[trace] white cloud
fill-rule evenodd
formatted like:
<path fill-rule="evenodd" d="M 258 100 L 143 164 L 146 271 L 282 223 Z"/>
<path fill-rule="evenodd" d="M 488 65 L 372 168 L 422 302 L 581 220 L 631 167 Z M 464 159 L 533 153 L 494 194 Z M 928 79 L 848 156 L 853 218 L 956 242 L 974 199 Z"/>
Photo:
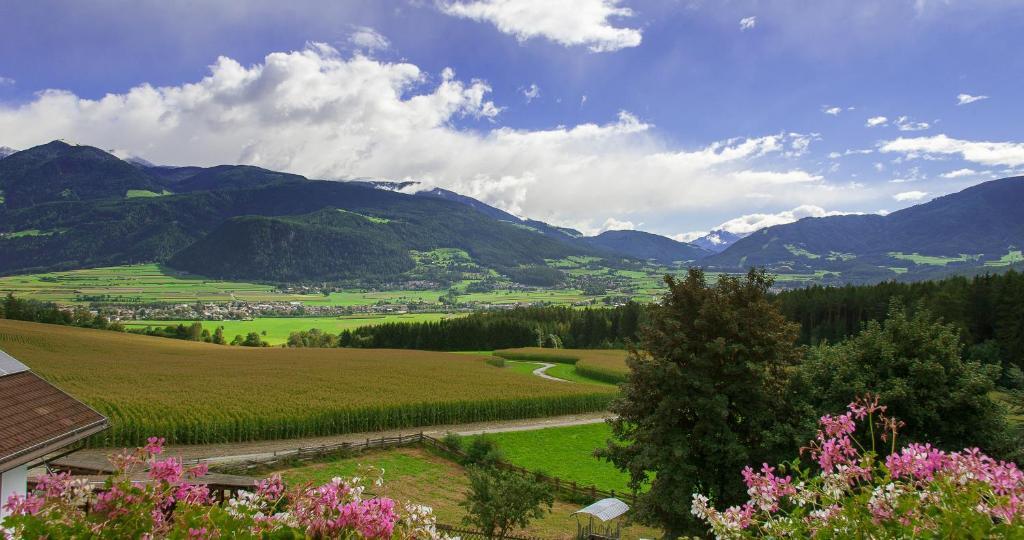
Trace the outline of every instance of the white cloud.
<path fill-rule="evenodd" d="M 901 131 L 918 131 L 930 129 L 930 124 L 926 122 L 915 122 L 910 120 L 908 116 L 899 116 L 895 122 L 896 127 Z"/>
<path fill-rule="evenodd" d="M 356 47 L 367 51 L 384 50 L 390 48 L 390 41 L 384 36 L 372 28 L 363 26 L 355 28 L 349 37 L 349 42 Z"/>
<path fill-rule="evenodd" d="M 837 152 L 834 151 L 829 153 L 827 157 L 834 160 L 844 156 L 842 155 L 844 154 Z"/>
<path fill-rule="evenodd" d="M 566 46 L 586 45 L 593 52 L 609 52 L 641 44 L 642 36 L 640 29 L 616 27 L 610 19 L 633 16 L 632 10 L 620 6 L 622 0 L 577 0 L 571 1 L 539 0 L 476 0 L 462 1 L 438 0 L 438 9 L 449 15 L 494 24 L 501 32 L 515 36 L 520 42 L 537 37 L 543 37 Z"/>
<path fill-rule="evenodd" d="M 866 126 L 869 127 L 885 126 L 888 122 L 888 118 L 884 116 L 877 116 L 869 118 L 866 122 Z"/>
<path fill-rule="evenodd" d="M 921 191 L 906 191 L 908 192 L 903 192 L 893 195 L 893 199 L 900 202 L 919 201 L 927 197 L 929 193 Z"/>
<path fill-rule="evenodd" d="M 756 16 L 749 16 L 741 19 L 739 23 L 741 31 L 746 31 L 755 28 L 757 23 L 757 19 Z"/>
<path fill-rule="evenodd" d="M 16 81 L 12 78 L 11 78 L 0 76 L 0 86 L 13 85 L 14 85 Z"/>
<path fill-rule="evenodd" d="M 825 106 L 827 107 L 823 107 L 822 112 L 829 115 L 837 116 L 844 110 L 840 107 L 835 106 L 831 107 Z"/>
<path fill-rule="evenodd" d="M 983 100 L 989 99 L 989 96 L 984 95 L 980 95 L 976 96 L 964 93 L 962 93 L 957 96 L 958 103 L 956 104 L 960 106 Z"/>
<path fill-rule="evenodd" d="M 312 44 L 303 51 L 269 54 L 262 63 L 245 66 L 229 58 L 219 58 L 206 78 L 179 86 L 155 87 L 145 84 L 95 100 L 81 98 L 67 91 L 47 90 L 21 105 L 0 104 L 0 130 L 9 146 L 24 148 L 62 137 L 102 148 L 119 148 L 157 163 L 206 165 L 243 163 L 325 179 L 374 178 L 421 181 L 426 186 L 446 187 L 520 215 L 566 225 L 600 228 L 606 217 L 637 221 L 637 216 L 676 215 L 691 211 L 735 207 L 738 194 L 754 194 L 766 201 L 821 205 L 867 201 L 871 193 L 825 182 L 821 177 L 790 165 L 779 169 L 795 138 L 786 132 L 681 148 L 659 136 L 652 126 L 626 111 L 605 123 L 588 123 L 537 130 L 514 129 L 476 120 L 500 120 L 500 107 L 488 99 L 489 85 L 479 80 L 461 81 L 450 69 L 433 76 L 408 63 L 387 62 L 357 54 L 347 58 L 323 44 Z"/>
<path fill-rule="evenodd" d="M 882 152 L 892 152 L 904 154 L 908 159 L 919 158 L 931 158 L 944 155 L 958 155 L 964 160 L 988 166 L 997 165 L 1016 167 L 1024 164 L 1024 143 L 1004 142 L 971 141 L 951 138 L 944 134 L 929 137 L 901 138 L 882 143 L 878 149 Z"/>
<path fill-rule="evenodd" d="M 588 98 L 587 95 L 582 95 L 580 101 L 580 107 L 581 107 L 586 104 Z"/>
<path fill-rule="evenodd" d="M 766 227 L 791 223 L 807 217 L 823 217 L 847 214 L 843 212 L 829 211 L 814 205 L 802 205 L 795 208 L 772 214 L 760 213 L 748 214 L 725 222 L 715 228 L 738 234 L 748 234 Z"/>
<path fill-rule="evenodd" d="M 781 184 L 810 183 L 823 181 L 823 177 L 811 174 L 801 170 L 794 170 L 783 172 L 742 170 L 735 173 L 734 176 L 739 179 L 757 184 L 766 185 Z"/>
<path fill-rule="evenodd" d="M 523 95 L 526 99 L 526 102 L 529 103 L 540 96 L 540 90 L 537 84 L 531 83 L 529 87 L 522 90 Z"/>
<path fill-rule="evenodd" d="M 950 171 L 941 175 L 944 178 L 950 179 L 974 176 L 978 174 L 978 172 L 972 169 L 966 168 L 963 168 L 951 171 Z"/>
<path fill-rule="evenodd" d="M 688 243 L 698 239 L 707 235 L 710 231 L 694 231 L 690 232 L 676 234 L 669 237 L 677 241 Z"/>
<path fill-rule="evenodd" d="M 623 221 L 610 217 L 608 217 L 598 232 L 602 232 L 610 230 L 636 230 L 637 226 L 631 221 Z"/>

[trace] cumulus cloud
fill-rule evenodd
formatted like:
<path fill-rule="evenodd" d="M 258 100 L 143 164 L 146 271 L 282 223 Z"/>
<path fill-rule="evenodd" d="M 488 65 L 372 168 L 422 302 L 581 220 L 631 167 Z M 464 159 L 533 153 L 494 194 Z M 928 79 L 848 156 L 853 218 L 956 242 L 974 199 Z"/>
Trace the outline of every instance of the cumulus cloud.
<path fill-rule="evenodd" d="M 748 234 L 766 227 L 791 223 L 807 217 L 822 217 L 846 214 L 844 212 L 828 211 L 821 207 L 813 205 L 802 205 L 795 208 L 775 213 L 755 213 L 742 216 L 725 222 L 714 228 L 737 234 Z"/>
<path fill-rule="evenodd" d="M 920 131 L 929 129 L 931 125 L 927 122 L 915 122 L 910 120 L 908 116 L 899 116 L 895 122 L 896 127 L 901 131 Z"/>
<path fill-rule="evenodd" d="M 384 36 L 372 28 L 360 26 L 355 28 L 349 37 L 349 42 L 356 47 L 367 51 L 384 50 L 390 48 L 390 41 Z"/>
<path fill-rule="evenodd" d="M 540 90 L 537 84 L 531 83 L 528 87 L 522 90 L 522 92 L 525 98 L 527 103 L 529 103 L 540 96 Z"/>
<path fill-rule="evenodd" d="M 159 87 L 143 84 L 122 93 L 89 100 L 61 90 L 44 91 L 23 105 L 0 104 L 0 130 L 8 145 L 23 148 L 61 138 L 106 148 L 120 148 L 158 163 L 207 165 L 243 163 L 325 179 L 372 178 L 421 181 L 425 187 L 445 187 L 518 214 L 570 226 L 600 228 L 607 216 L 637 220 L 634 216 L 668 214 L 736 205 L 737 194 L 755 194 L 760 198 L 799 204 L 850 204 L 868 199 L 869 193 L 830 184 L 817 175 L 795 168 L 784 153 L 792 150 L 792 135 L 784 133 L 726 140 L 695 147 L 680 147 L 664 141 L 650 124 L 625 111 L 609 121 L 531 130 L 495 126 L 483 121 L 500 120 L 501 107 L 488 99 L 490 89 L 484 80 L 461 81 L 451 69 L 432 75 L 409 63 L 387 62 L 357 54 L 347 58 L 323 44 L 311 44 L 306 50 L 268 54 L 262 63 L 245 66 L 227 57 L 216 60 L 206 78 L 177 86 Z"/>
<path fill-rule="evenodd" d="M 442 12 L 449 15 L 494 24 L 501 32 L 515 36 L 521 42 L 537 37 L 543 37 L 566 46 L 586 45 L 593 52 L 609 52 L 640 45 L 642 38 L 640 29 L 616 27 L 611 19 L 629 17 L 633 15 L 632 9 L 620 6 L 622 0 L 575 0 L 571 2 L 546 0 L 480 0 L 462 1 L 438 0 L 437 5 Z"/>
<path fill-rule="evenodd" d="M 756 16 L 749 16 L 741 19 L 739 23 L 741 31 L 746 31 L 755 28 L 757 23 L 757 19 Z"/>
<path fill-rule="evenodd" d="M 927 197 L 929 193 L 921 191 L 906 191 L 908 192 L 903 192 L 893 195 L 893 199 L 900 202 L 919 201 Z"/>
<path fill-rule="evenodd" d="M 637 226 L 631 221 L 624 221 L 609 217 L 600 228 L 595 232 L 602 232 L 610 230 L 636 230 Z"/>
<path fill-rule="evenodd" d="M 840 107 L 834 106 L 830 107 L 826 106 L 822 108 L 822 112 L 829 115 L 838 116 L 844 110 Z"/>
<path fill-rule="evenodd" d="M 884 116 L 877 116 L 869 118 L 866 122 L 866 127 L 872 127 L 885 126 L 888 122 L 888 118 Z"/>
<path fill-rule="evenodd" d="M 14 85 L 16 81 L 14 79 L 6 77 L 0 76 L 0 86 Z"/>
<path fill-rule="evenodd" d="M 973 103 L 979 101 L 989 99 L 989 96 L 984 95 L 980 95 L 976 96 L 965 93 L 962 93 L 957 96 L 958 105 L 960 106 Z"/>
<path fill-rule="evenodd" d="M 999 142 L 973 141 L 951 138 L 944 134 L 927 137 L 904 138 L 883 142 L 878 150 L 885 153 L 900 153 L 909 159 L 920 158 L 930 158 L 947 155 L 958 155 L 964 160 L 988 166 L 1001 165 L 1012 167 L 1024 165 L 1024 143 L 1010 142 Z"/>

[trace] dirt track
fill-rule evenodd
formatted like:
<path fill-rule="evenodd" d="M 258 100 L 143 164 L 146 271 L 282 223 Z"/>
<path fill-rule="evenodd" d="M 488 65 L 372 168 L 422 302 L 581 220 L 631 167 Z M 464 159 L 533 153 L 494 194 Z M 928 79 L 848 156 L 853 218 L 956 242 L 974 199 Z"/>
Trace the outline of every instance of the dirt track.
<path fill-rule="evenodd" d="M 168 446 L 165 451 L 166 456 L 178 456 L 186 460 L 200 459 L 212 462 L 223 463 L 269 457 L 275 452 L 313 446 L 362 441 L 368 438 L 420 433 L 439 437 L 450 431 L 462 435 L 474 435 L 487 432 L 501 432 L 535 430 L 550 427 L 560 427 L 598 423 L 603 422 L 608 416 L 608 412 L 520 420 L 435 426 L 365 433 L 354 433 L 334 436 L 309 438 L 199 445 Z M 87 449 L 74 453 L 77 458 L 101 459 L 111 453 L 111 449 Z"/>

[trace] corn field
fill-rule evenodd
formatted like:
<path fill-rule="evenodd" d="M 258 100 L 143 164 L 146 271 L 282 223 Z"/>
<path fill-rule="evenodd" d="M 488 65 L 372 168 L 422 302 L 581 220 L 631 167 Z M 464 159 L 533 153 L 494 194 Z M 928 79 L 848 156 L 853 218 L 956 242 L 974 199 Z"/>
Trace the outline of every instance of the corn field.
<path fill-rule="evenodd" d="M 90 443 L 108 446 L 137 445 L 150 436 L 163 436 L 171 444 L 194 444 L 316 436 L 442 424 L 526 418 L 604 410 L 615 390 L 595 385 L 567 385 L 493 369 L 481 356 L 406 350 L 245 348 L 223 346 L 70 327 L 0 320 L 0 347 L 57 386 L 108 416 L 113 426 Z"/>

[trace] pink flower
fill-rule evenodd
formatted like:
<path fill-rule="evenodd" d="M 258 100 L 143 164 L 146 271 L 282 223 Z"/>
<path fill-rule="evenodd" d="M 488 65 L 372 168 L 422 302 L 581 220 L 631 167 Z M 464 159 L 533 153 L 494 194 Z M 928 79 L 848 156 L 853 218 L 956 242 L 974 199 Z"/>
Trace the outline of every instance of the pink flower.
<path fill-rule="evenodd" d="M 22 496 L 15 493 L 10 495 L 3 508 L 12 515 L 36 515 L 41 511 L 45 503 L 45 498 L 36 496 L 30 493 Z"/>
<path fill-rule="evenodd" d="M 183 472 L 181 461 L 177 458 L 167 458 L 169 459 L 153 461 L 149 473 L 149 477 L 154 480 L 161 481 L 171 484 L 176 484 L 181 481 Z"/>
<path fill-rule="evenodd" d="M 357 515 L 356 526 L 365 538 L 390 538 L 398 518 L 393 500 L 386 498 L 379 498 L 363 501 L 359 506 Z"/>
<path fill-rule="evenodd" d="M 281 478 L 280 474 L 275 474 L 268 478 L 255 482 L 256 494 L 261 497 L 272 501 L 276 501 L 283 495 L 285 488 Z"/>
<path fill-rule="evenodd" d="M 796 490 L 792 485 L 791 476 L 781 477 L 774 475 L 775 468 L 771 467 L 766 463 L 762 467 L 760 474 L 754 473 L 752 468 L 746 467 L 742 473 L 748 489 L 748 493 L 751 498 L 751 503 L 761 510 L 772 512 L 778 511 L 779 501 L 783 496 L 791 496 L 796 494 Z"/>
<path fill-rule="evenodd" d="M 150 437 L 147 439 L 147 443 L 142 449 L 147 453 L 151 455 L 160 455 L 163 451 L 163 446 L 165 442 L 165 439 L 161 437 Z"/>

